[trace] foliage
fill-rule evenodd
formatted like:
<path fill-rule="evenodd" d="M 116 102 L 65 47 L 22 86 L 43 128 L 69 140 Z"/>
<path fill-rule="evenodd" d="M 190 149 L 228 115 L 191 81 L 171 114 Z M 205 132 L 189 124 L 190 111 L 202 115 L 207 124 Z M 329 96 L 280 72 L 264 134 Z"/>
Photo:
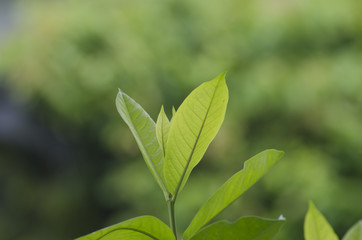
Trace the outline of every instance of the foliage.
<path fill-rule="evenodd" d="M 165 199 L 169 206 L 170 222 L 171 229 L 165 227 L 161 221 L 153 217 L 144 216 L 123 222 L 78 239 L 119 239 L 120 237 L 130 239 L 147 239 L 172 240 L 178 237 L 175 219 L 174 208 L 178 194 L 185 184 L 192 170 L 200 161 L 209 145 L 217 133 L 224 119 L 228 98 L 228 91 L 225 80 L 225 73 L 212 80 L 204 83 L 194 90 L 183 102 L 170 121 L 166 117 L 162 106 L 156 125 L 142 107 L 120 90 L 116 100 L 116 105 L 120 114 L 131 130 L 151 172 L 164 194 Z M 184 240 L 203 239 L 235 240 L 240 239 L 271 239 L 283 224 L 284 220 L 269 220 L 252 217 L 242 218 L 236 222 L 231 224 L 224 221 L 207 226 L 200 231 L 200 229 L 234 201 L 264 175 L 268 169 L 282 157 L 283 152 L 275 150 L 266 150 L 245 162 L 245 167 L 229 179 L 201 208 L 185 232 L 183 238 Z"/>
<path fill-rule="evenodd" d="M 202 207 L 196 214 L 190 225 L 186 230 L 184 236 L 185 240 L 197 232 L 201 226 L 205 224 L 218 214 L 230 204 L 234 201 L 249 188 L 266 173 L 266 172 L 276 161 L 280 159 L 283 153 L 279 151 L 268 150 L 258 154 L 245 162 L 244 169 L 235 174 L 221 187 L 218 190 Z"/>
<path fill-rule="evenodd" d="M 209 227 L 203 229 L 192 238 L 194 240 L 212 240 L 227 239 L 250 240 L 264 240 L 273 238 L 280 229 L 284 222 L 280 220 L 275 220 L 265 219 L 254 217 L 245 217 L 240 219 L 233 223 L 225 221 L 220 221 L 210 225 Z"/>
<path fill-rule="evenodd" d="M 123 222 L 103 229 L 90 234 L 84 237 L 78 238 L 79 240 L 84 239 L 84 240 L 89 239 L 115 240 L 117 239 L 138 240 L 161 239 L 165 239 L 174 240 L 175 238 L 171 230 L 163 222 L 156 218 L 152 216 L 141 216 Z"/>
<path fill-rule="evenodd" d="M 279 165 L 259 184 L 235 205 L 233 211 L 226 210 L 218 216 L 236 220 L 240 214 L 276 215 L 283 211 L 289 222 L 280 233 L 279 239 L 303 239 L 302 225 L 306 202 L 312 199 L 321 203 L 324 210 L 329 213 L 336 233 L 340 235 L 362 215 L 361 201 L 362 169 L 362 117 L 361 108 L 362 70 L 360 62 L 362 55 L 361 33 L 362 19 L 360 12 L 362 2 L 354 0 L 282 1 L 240 1 L 236 0 L 216 1 L 199 0 L 195 1 L 134 0 L 72 1 L 21 0 L 15 16 L 20 16 L 0 54 L 1 87 L 7 87 L 14 95 L 13 99 L 24 104 L 25 111 L 33 113 L 41 126 L 48 129 L 74 153 L 72 157 L 59 155 L 58 160 L 45 154 L 53 148 L 43 148 L 41 160 L 38 153 L 22 156 L 18 148 L 1 147 L 0 156 L 1 199 L 0 230 L 4 239 L 68 239 L 140 214 L 159 215 L 161 219 L 168 219 L 157 190 L 157 184 L 149 180 L 147 169 L 141 165 L 137 148 L 126 125 L 119 124 L 119 118 L 113 110 L 113 91 L 120 87 L 145 107 L 152 118 L 156 118 L 162 101 L 169 110 L 172 104 L 179 105 L 188 91 L 203 79 L 207 79 L 226 69 L 230 94 L 228 117 L 205 157 L 207 164 L 202 161 L 184 189 L 177 206 L 178 225 L 184 230 L 197 209 L 241 163 L 236 159 L 246 159 L 265 148 L 283 148 L 288 154 L 288 160 Z M 57 161 L 62 167 L 45 168 Z"/>
<path fill-rule="evenodd" d="M 338 240 L 338 237 L 323 215 L 317 209 L 312 202 L 310 202 L 308 211 L 305 218 L 304 229 L 305 240 Z M 361 220 L 350 228 L 343 238 L 342 240 L 362 240 L 362 222 Z"/>

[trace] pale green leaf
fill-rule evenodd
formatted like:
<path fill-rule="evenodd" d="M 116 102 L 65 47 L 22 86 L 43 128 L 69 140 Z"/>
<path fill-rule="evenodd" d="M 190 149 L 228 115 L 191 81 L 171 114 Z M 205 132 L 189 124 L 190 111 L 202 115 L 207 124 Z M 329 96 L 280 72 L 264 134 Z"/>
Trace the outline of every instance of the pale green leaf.
<path fill-rule="evenodd" d="M 162 172 L 163 164 L 163 154 L 159 144 L 157 140 L 156 133 L 156 127 L 154 122 L 143 108 L 131 98 L 126 94 L 119 90 L 116 100 L 116 104 L 118 112 L 129 127 L 136 140 L 136 141 L 148 167 L 159 185 L 164 192 L 165 196 L 167 195 L 167 191 L 162 181 L 160 176 Z"/>
<path fill-rule="evenodd" d="M 161 110 L 157 119 L 156 126 L 156 133 L 157 139 L 162 149 L 164 154 L 165 154 L 166 150 L 167 142 L 169 131 L 171 125 L 169 119 L 168 119 L 166 114 L 165 114 L 163 106 L 162 105 Z"/>
<path fill-rule="evenodd" d="M 304 225 L 304 235 L 306 240 L 337 240 L 339 239 L 337 235 L 335 233 L 333 229 L 329 224 L 325 218 L 318 210 L 311 201 L 309 204 L 309 209 L 306 215 Z"/>
<path fill-rule="evenodd" d="M 359 221 L 351 227 L 345 235 L 342 240 L 362 240 L 362 220 Z"/>
<path fill-rule="evenodd" d="M 193 219 L 191 223 L 184 233 L 184 240 L 188 240 L 201 228 L 239 197 L 263 176 L 268 170 L 274 164 L 283 156 L 283 152 L 272 149 L 270 150 L 266 150 L 256 155 L 245 162 L 243 169 L 232 176 L 227 182 L 223 184 L 211 198 L 202 206 Z"/>
<path fill-rule="evenodd" d="M 118 240 L 122 239 L 133 240 L 174 240 L 175 238 L 172 231 L 168 226 L 158 219 L 152 216 L 141 216 L 105 228 L 97 231 L 85 236 L 81 237 L 75 240 Z"/>
<path fill-rule="evenodd" d="M 192 170 L 198 163 L 201 159 L 209 145 L 217 133 L 224 119 L 228 98 L 228 90 L 225 81 L 225 74 L 221 74 L 213 80 L 203 83 L 188 96 L 180 106 L 172 120 L 172 124 L 170 128 L 164 164 L 164 179 L 167 190 L 174 196 L 182 189 Z"/>
<path fill-rule="evenodd" d="M 226 221 L 220 221 L 212 224 L 204 228 L 190 239 L 193 240 L 267 240 L 271 239 L 278 233 L 280 229 L 284 224 L 285 220 L 281 220 L 267 219 L 255 217 L 244 217 L 233 223 Z"/>

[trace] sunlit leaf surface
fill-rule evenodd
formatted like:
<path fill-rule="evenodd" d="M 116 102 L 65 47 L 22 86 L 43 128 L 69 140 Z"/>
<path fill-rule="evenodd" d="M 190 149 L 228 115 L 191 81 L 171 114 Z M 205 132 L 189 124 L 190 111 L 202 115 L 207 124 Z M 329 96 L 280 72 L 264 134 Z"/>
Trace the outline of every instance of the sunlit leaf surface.
<path fill-rule="evenodd" d="M 173 195 L 177 195 L 186 182 L 192 170 L 198 163 L 201 159 L 210 143 L 217 133 L 224 119 L 228 98 L 228 90 L 225 81 L 225 74 L 222 74 L 212 80 L 204 83 L 197 88 L 186 98 L 177 111 L 172 120 L 172 124 L 170 128 L 164 164 L 164 181 L 168 191 Z"/>
<path fill-rule="evenodd" d="M 122 118 L 126 122 L 135 138 L 141 152 L 149 169 L 159 185 L 164 192 L 166 192 L 165 188 L 162 182 L 160 175 L 162 173 L 163 155 L 162 151 L 156 137 L 156 126 L 154 122 L 143 108 L 131 98 L 126 94 L 119 90 L 116 100 L 117 109 Z"/>
<path fill-rule="evenodd" d="M 215 223 L 208 226 L 203 229 L 193 237 L 192 236 L 191 240 L 268 240 L 273 238 L 278 232 L 286 220 L 278 220 L 266 219 L 255 217 L 244 217 L 233 223 L 226 221 L 220 221 Z"/>
<path fill-rule="evenodd" d="M 85 236 L 81 237 L 76 240 L 125 240 L 174 240 L 175 238 L 171 230 L 168 226 L 158 219 L 152 216 L 140 216 L 114 225 L 97 231 Z"/>
<path fill-rule="evenodd" d="M 187 240 L 197 232 L 201 228 L 224 209 L 228 206 L 262 177 L 268 170 L 272 166 L 283 156 L 284 152 L 271 149 L 273 150 L 266 150 L 247 160 L 243 169 L 235 174 L 225 183 L 218 190 L 201 208 L 197 213 L 189 226 L 184 233 L 184 239 Z"/>
<path fill-rule="evenodd" d="M 306 215 L 304 225 L 304 230 L 305 240 L 337 240 L 339 239 L 330 225 L 325 218 L 314 205 L 311 201 L 309 207 L 309 209 Z"/>

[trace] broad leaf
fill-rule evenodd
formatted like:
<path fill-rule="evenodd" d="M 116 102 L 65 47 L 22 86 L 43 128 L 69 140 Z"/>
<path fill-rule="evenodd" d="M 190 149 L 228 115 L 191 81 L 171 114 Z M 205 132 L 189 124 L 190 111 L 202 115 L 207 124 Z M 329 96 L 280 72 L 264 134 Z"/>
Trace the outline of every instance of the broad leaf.
<path fill-rule="evenodd" d="M 218 190 L 201 208 L 197 213 L 189 226 L 184 233 L 184 240 L 188 240 L 202 227 L 239 197 L 263 176 L 273 164 L 274 164 L 283 156 L 283 152 L 271 149 L 273 150 L 266 150 L 260 153 L 246 161 L 243 169 L 235 174 L 225 183 Z"/>
<path fill-rule="evenodd" d="M 305 239 L 308 240 L 338 240 L 338 237 L 323 215 L 317 209 L 312 202 L 310 202 L 309 207 L 309 209 L 306 215 L 304 225 L 304 231 Z"/>
<path fill-rule="evenodd" d="M 133 240 L 174 240 L 175 238 L 171 230 L 168 226 L 158 219 L 152 216 L 140 216 L 114 225 L 97 231 L 85 236 L 81 237 L 75 240 L 118 240 L 122 239 Z"/>
<path fill-rule="evenodd" d="M 156 127 L 156 133 L 157 139 L 162 149 L 165 155 L 167 142 L 170 126 L 171 125 L 169 119 L 168 119 L 166 114 L 165 114 L 163 106 L 162 106 L 157 120 Z"/>
<path fill-rule="evenodd" d="M 356 223 L 356 224 L 351 227 L 345 235 L 342 240 L 362 240 L 362 220 L 361 220 Z"/>
<path fill-rule="evenodd" d="M 203 83 L 197 88 L 186 98 L 177 111 L 172 120 L 172 124 L 170 128 L 164 164 L 164 180 L 167 190 L 174 196 L 182 189 L 192 170 L 198 163 L 201 159 L 209 145 L 217 133 L 224 119 L 228 98 L 228 90 L 225 81 L 225 74 L 221 74 L 213 80 Z"/>
<path fill-rule="evenodd" d="M 163 154 L 159 144 L 157 140 L 156 133 L 156 127 L 154 122 L 143 108 L 131 98 L 126 94 L 119 90 L 116 100 L 116 104 L 118 112 L 129 127 L 131 131 L 135 138 L 141 152 L 149 169 L 166 196 L 167 191 L 162 181 L 160 176 L 162 172 L 163 158 Z"/>
<path fill-rule="evenodd" d="M 192 236 L 191 240 L 268 240 L 273 238 L 278 232 L 286 220 L 278 220 L 266 219 L 255 217 L 244 217 L 233 223 L 226 221 L 220 221 L 210 225 L 204 228 L 193 237 Z"/>

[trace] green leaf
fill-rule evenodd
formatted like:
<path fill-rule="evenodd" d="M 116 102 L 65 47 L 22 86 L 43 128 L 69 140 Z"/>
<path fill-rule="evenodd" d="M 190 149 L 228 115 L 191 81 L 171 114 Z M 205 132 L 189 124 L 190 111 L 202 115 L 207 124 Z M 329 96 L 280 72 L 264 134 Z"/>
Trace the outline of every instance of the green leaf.
<path fill-rule="evenodd" d="M 143 108 L 131 98 L 120 90 L 116 98 L 116 104 L 118 112 L 129 127 L 131 131 L 134 136 L 144 158 L 146 163 L 152 174 L 163 191 L 166 198 L 167 194 L 167 191 L 164 185 L 160 176 L 162 172 L 163 164 L 163 154 L 159 144 L 157 140 L 156 133 L 156 127 L 154 122 Z"/>
<path fill-rule="evenodd" d="M 117 240 L 121 239 L 134 240 L 174 240 L 175 238 L 171 230 L 168 226 L 158 219 L 152 216 L 140 216 L 114 225 L 97 231 L 85 236 L 75 239 L 78 240 Z"/>
<path fill-rule="evenodd" d="M 225 183 L 218 190 L 199 210 L 186 230 L 184 234 L 184 240 L 188 240 L 202 227 L 239 197 L 263 176 L 268 170 L 274 164 L 285 154 L 281 151 L 271 149 L 273 150 L 266 150 L 260 153 L 246 161 L 243 169 L 235 174 Z"/>
<path fill-rule="evenodd" d="M 209 145 L 217 133 L 224 119 L 228 98 L 228 90 L 225 81 L 225 74 L 221 74 L 213 80 L 203 83 L 188 96 L 180 106 L 172 120 L 169 135 L 164 163 L 164 179 L 167 190 L 174 196 L 182 189 L 188 178 L 192 170 L 198 163 L 201 159 Z"/>
<path fill-rule="evenodd" d="M 311 201 L 309 204 L 309 209 L 306 215 L 304 225 L 304 231 L 305 239 L 308 240 L 336 240 L 340 239 L 338 237 L 323 215 L 317 209 Z"/>
<path fill-rule="evenodd" d="M 169 119 L 168 119 L 166 114 L 165 114 L 163 106 L 162 105 L 156 124 L 156 133 L 157 139 L 162 149 L 164 154 L 165 154 L 166 150 L 167 142 L 169 131 L 171 125 Z"/>
<path fill-rule="evenodd" d="M 345 235 L 342 240 L 362 240 L 362 220 L 359 221 L 351 227 Z"/>
<path fill-rule="evenodd" d="M 265 240 L 272 239 L 278 232 L 283 225 L 286 220 L 280 220 L 266 219 L 255 217 L 244 217 L 233 223 L 226 221 L 220 221 L 210 225 L 204 228 L 193 237 L 192 236 L 191 240 Z"/>

